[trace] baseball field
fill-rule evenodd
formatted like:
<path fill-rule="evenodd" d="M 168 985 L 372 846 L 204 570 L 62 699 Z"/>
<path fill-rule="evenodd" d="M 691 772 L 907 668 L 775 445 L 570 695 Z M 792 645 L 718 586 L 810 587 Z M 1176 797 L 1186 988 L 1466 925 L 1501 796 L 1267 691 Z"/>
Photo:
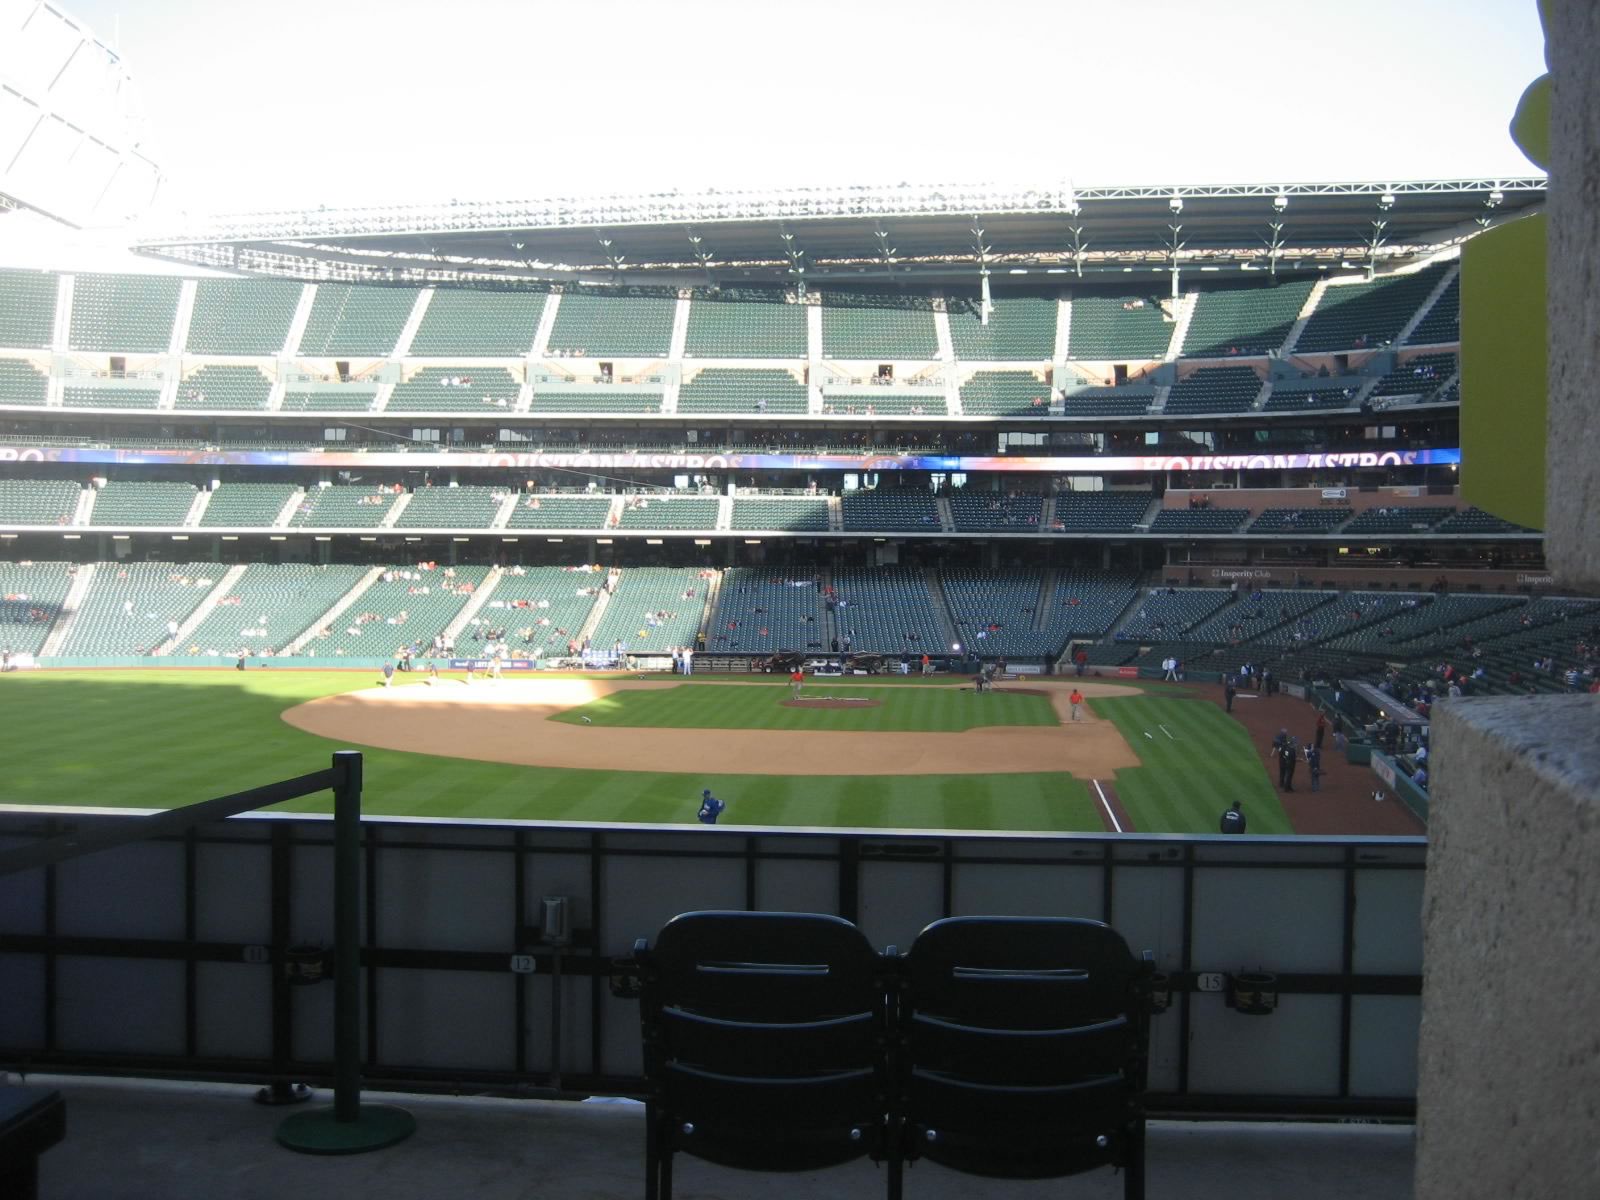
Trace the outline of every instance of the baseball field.
<path fill-rule="evenodd" d="M 1235 798 L 1243 801 L 1251 833 L 1289 833 L 1290 823 L 1247 732 L 1215 705 L 1178 692 L 1090 680 L 1081 685 L 1087 699 L 1072 719 L 1069 680 L 1020 680 L 980 696 L 966 679 L 808 680 L 797 699 L 786 680 L 541 676 L 475 681 L 397 675 L 394 687 L 380 688 L 371 672 L 261 669 L 244 672 L 151 669 L 12 673 L 0 680 L 10 748 L 0 803 L 165 809 L 324 767 L 332 750 L 357 747 L 366 753 L 365 809 L 373 814 L 644 823 L 693 823 L 701 790 L 709 788 L 728 805 L 722 824 L 1068 831 L 1215 832 L 1218 815 Z M 286 807 L 326 811 L 332 797 L 320 796 Z"/>

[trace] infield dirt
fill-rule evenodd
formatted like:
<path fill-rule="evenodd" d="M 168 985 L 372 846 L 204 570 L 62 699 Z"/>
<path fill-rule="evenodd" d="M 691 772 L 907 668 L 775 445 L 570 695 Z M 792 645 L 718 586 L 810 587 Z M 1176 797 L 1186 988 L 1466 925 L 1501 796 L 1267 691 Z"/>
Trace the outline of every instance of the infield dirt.
<path fill-rule="evenodd" d="M 618 691 L 674 688 L 683 680 L 606 680 L 550 677 L 464 684 L 450 679 L 434 686 L 378 687 L 314 700 L 283 712 L 285 722 L 321 737 L 385 749 L 532 766 L 695 773 L 711 769 L 728 773 L 796 776 L 819 775 L 994 774 L 1062 772 L 1088 779 L 1140 764 L 1116 726 L 1085 709 L 1083 720 L 1070 722 L 1070 684 L 1033 680 L 1022 691 L 1047 694 L 1063 723 L 1058 726 L 986 726 L 959 732 L 857 732 L 593 727 L 549 721 L 553 716 Z M 1137 695 L 1138 688 L 1076 680 L 1087 697 Z M 724 686 L 769 686 L 743 683 L 694 680 Z M 967 691 L 964 700 L 980 705 L 984 699 Z"/>

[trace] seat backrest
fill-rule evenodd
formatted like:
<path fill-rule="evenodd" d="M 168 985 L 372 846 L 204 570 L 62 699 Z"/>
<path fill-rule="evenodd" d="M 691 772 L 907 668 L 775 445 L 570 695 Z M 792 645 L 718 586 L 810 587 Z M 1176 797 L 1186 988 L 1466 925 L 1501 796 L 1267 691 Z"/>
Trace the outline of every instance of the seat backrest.
<path fill-rule="evenodd" d="M 1138 1117 L 1148 1025 L 1142 991 L 1145 969 L 1114 930 L 1099 922 L 1065 918 L 973 917 L 937 921 L 919 935 L 905 959 L 899 1018 L 900 1038 L 896 1090 L 910 1136 L 909 1150 L 973 1173 L 1033 1177 L 1067 1174 L 1120 1160 L 1124 1139 Z"/>
<path fill-rule="evenodd" d="M 663 928 L 654 947 L 641 954 L 646 1064 L 655 1102 L 678 1128 L 693 1126 L 694 1137 L 679 1139 L 678 1148 L 728 1165 L 802 1169 L 879 1150 L 887 1084 L 884 1056 L 886 997 L 882 961 L 855 925 L 828 915 L 745 912 L 695 912 L 676 917 Z"/>

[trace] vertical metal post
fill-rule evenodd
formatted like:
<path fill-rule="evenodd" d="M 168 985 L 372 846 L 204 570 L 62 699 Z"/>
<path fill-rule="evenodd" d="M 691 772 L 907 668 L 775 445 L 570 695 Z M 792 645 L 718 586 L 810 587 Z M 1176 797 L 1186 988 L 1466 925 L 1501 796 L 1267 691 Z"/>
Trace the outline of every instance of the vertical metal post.
<path fill-rule="evenodd" d="M 361 886 L 360 813 L 363 762 L 359 752 L 341 750 L 332 756 L 335 776 L 334 835 L 335 1037 L 335 1117 L 343 1123 L 357 1120 L 360 1109 L 360 907 Z"/>
<path fill-rule="evenodd" d="M 407 1110 L 385 1105 L 362 1104 L 360 1095 L 361 967 L 360 911 L 362 867 L 360 821 L 363 755 L 352 750 L 334 753 L 330 785 L 334 793 L 334 868 L 335 994 L 334 1003 L 335 1107 L 298 1113 L 279 1123 L 276 1140 L 290 1150 L 321 1155 L 345 1155 L 382 1149 L 402 1141 L 415 1131 L 415 1120 Z"/>

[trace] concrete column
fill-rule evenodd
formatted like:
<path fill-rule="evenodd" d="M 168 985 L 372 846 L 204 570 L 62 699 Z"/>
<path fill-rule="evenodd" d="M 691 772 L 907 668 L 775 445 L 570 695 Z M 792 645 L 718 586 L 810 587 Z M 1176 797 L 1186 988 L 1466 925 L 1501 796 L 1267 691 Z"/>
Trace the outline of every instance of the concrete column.
<path fill-rule="evenodd" d="M 1466 699 L 1439 705 L 1433 728 L 1430 846 L 1424 913 L 1424 995 L 1419 1060 L 1417 1200 L 1512 1199 L 1594 1194 L 1600 1172 L 1595 1130 L 1600 1129 L 1600 869 L 1600 697 Z M 1547 555 L 1559 588 L 1600 588 L 1600 526 L 1589 518 L 1600 509 L 1600 430 L 1591 393 L 1600 358 L 1600 26 L 1600 7 L 1583 0 L 1552 0 L 1542 5 L 1553 81 L 1548 261 L 1549 367 Z M 1591 623 L 1573 621 L 1569 636 L 1575 641 Z"/>

